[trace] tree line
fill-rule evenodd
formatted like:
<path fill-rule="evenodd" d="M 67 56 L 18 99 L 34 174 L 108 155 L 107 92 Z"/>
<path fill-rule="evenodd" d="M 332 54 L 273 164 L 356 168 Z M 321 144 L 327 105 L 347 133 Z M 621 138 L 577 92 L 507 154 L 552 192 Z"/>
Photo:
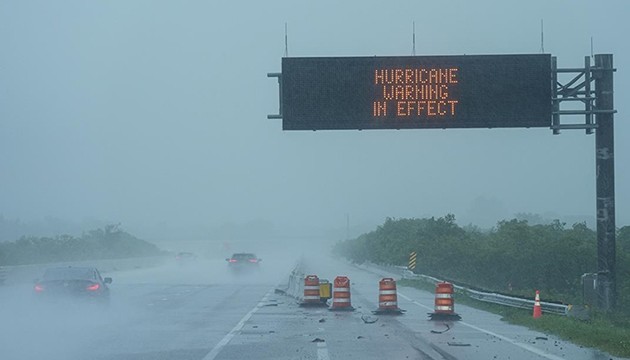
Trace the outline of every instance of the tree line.
<path fill-rule="evenodd" d="M 375 230 L 353 239 L 337 243 L 334 248 L 335 252 L 358 264 L 367 261 L 375 263 L 404 266 L 408 264 L 409 253 L 417 251 L 417 265 L 415 272 L 429 275 L 477 288 L 515 295 L 532 296 L 535 289 L 539 289 L 547 298 L 568 303 L 580 303 L 582 299 L 581 274 L 597 271 L 597 246 L 596 233 L 581 222 L 569 227 L 557 220 L 549 224 L 530 225 L 527 221 L 515 219 L 500 221 L 495 228 L 485 232 L 474 226 L 459 227 L 453 215 L 436 218 L 388 219 Z M 617 239 L 617 275 L 619 298 L 625 305 L 630 305 L 630 225 L 618 230 Z"/>
<path fill-rule="evenodd" d="M 60 235 L 52 237 L 23 236 L 14 242 L 0 242 L 0 265 L 6 266 L 56 262 L 137 257 L 158 255 L 162 253 L 158 247 L 146 241 L 137 238 L 121 229 L 116 225 L 108 225 L 101 229 L 92 230 L 77 237 L 69 235 Z"/>

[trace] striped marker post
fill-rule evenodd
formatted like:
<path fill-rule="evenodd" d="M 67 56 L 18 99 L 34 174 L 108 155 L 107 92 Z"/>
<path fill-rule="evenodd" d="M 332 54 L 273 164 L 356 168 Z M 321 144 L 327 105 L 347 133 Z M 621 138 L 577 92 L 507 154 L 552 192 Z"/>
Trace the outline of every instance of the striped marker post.
<path fill-rule="evenodd" d="M 416 263 L 417 253 L 414 251 L 410 253 L 409 258 L 408 269 L 412 271 L 416 268 Z"/>

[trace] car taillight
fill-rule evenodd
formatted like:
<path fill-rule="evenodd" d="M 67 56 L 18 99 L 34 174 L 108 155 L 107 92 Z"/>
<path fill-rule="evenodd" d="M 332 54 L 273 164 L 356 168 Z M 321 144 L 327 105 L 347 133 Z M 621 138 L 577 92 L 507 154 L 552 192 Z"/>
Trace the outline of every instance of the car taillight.
<path fill-rule="evenodd" d="M 259 261 L 256 259 L 249 259 L 249 262 L 253 263 L 257 263 Z"/>
<path fill-rule="evenodd" d="M 38 284 L 37 283 L 34 287 L 34 291 L 39 292 L 40 292 L 44 291 L 44 287 L 42 285 Z"/>
<path fill-rule="evenodd" d="M 95 291 L 99 289 L 100 287 L 101 286 L 97 283 L 94 284 L 87 287 L 86 286 L 86 290 L 91 291 Z"/>
<path fill-rule="evenodd" d="M 238 261 L 235 259 L 230 259 L 228 260 L 230 263 L 234 263 Z"/>

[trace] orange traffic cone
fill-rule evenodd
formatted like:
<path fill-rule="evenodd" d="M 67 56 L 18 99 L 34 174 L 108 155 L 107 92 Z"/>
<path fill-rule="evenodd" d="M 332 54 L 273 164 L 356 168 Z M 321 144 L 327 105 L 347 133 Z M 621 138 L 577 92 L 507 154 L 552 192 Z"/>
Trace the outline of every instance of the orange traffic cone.
<path fill-rule="evenodd" d="M 536 290 L 534 306 L 533 311 L 533 318 L 540 318 L 542 315 L 542 310 L 540 302 L 540 294 L 539 290 Z"/>

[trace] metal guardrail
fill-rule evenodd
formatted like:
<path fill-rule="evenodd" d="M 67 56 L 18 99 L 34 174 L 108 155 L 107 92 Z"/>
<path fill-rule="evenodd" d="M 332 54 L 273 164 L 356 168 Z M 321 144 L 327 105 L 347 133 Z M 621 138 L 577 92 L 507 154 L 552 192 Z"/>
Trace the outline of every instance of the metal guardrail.
<path fill-rule="evenodd" d="M 526 299 L 499 294 L 480 291 L 453 284 L 454 288 L 472 298 L 481 301 L 511 307 L 528 309 L 532 309 L 534 305 L 534 300 Z M 434 284 L 443 281 L 431 276 L 414 273 L 403 266 L 385 266 L 373 264 L 369 264 L 368 266 L 376 267 L 389 272 L 395 273 L 399 273 L 403 279 L 420 279 Z M 541 307 L 543 312 L 567 316 L 570 309 L 570 305 L 546 302 L 541 301 Z"/>
<path fill-rule="evenodd" d="M 506 306 L 519 308 L 532 309 L 534 305 L 534 301 L 532 300 L 512 297 L 494 293 L 486 293 L 468 289 L 465 289 L 469 297 L 476 299 L 480 301 L 488 302 Z M 544 312 L 562 315 L 567 315 L 569 307 L 568 305 L 544 302 L 540 302 L 543 313 Z"/>

